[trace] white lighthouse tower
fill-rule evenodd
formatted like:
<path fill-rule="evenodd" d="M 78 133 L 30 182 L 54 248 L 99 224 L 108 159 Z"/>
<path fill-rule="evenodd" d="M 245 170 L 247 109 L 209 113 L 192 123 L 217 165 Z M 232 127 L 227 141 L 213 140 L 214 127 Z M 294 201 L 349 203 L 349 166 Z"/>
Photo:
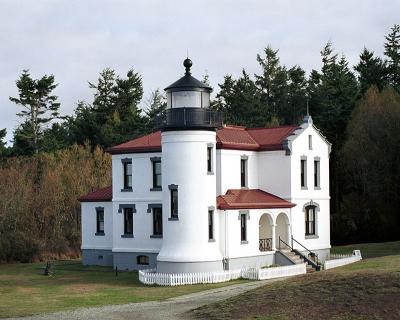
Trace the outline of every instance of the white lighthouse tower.
<path fill-rule="evenodd" d="M 157 258 L 157 272 L 170 273 L 208 271 L 218 271 L 223 269 L 222 258 L 218 244 L 219 230 L 216 209 L 216 175 L 215 171 L 216 147 L 216 128 L 223 123 L 219 113 L 210 110 L 210 95 L 212 88 L 191 76 L 192 61 L 187 58 L 184 62 L 186 71 L 184 76 L 166 88 L 168 109 L 162 122 L 161 142 L 162 146 L 162 165 L 163 179 L 162 183 L 163 201 L 163 243 Z"/>

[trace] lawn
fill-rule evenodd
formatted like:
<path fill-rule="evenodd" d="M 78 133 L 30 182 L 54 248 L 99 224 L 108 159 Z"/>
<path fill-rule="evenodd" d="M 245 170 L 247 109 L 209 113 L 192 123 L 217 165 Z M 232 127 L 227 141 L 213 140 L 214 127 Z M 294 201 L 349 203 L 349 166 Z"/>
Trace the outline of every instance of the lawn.
<path fill-rule="evenodd" d="M 342 267 L 272 283 L 257 289 L 221 302 L 205 306 L 195 310 L 186 316 L 201 319 L 257 319 L 261 320 L 282 319 L 400 319 L 400 242 L 392 242 L 386 244 L 365 244 L 333 249 L 338 253 L 347 253 L 353 249 L 361 249 L 362 255 L 370 257 L 359 262 Z"/>
<path fill-rule="evenodd" d="M 103 267 L 85 267 L 78 261 L 56 262 L 54 275 L 50 277 L 43 275 L 44 263 L 28 264 L 12 264 L 0 265 L 0 317 L 22 316 L 41 313 L 45 313 L 84 307 L 147 301 L 152 300 L 161 300 L 181 295 L 224 286 L 240 282 L 241 280 L 218 284 L 169 287 L 145 286 L 139 283 L 137 272 L 120 272 L 117 278 L 111 268 Z"/>
<path fill-rule="evenodd" d="M 338 246 L 332 248 L 331 251 L 333 253 L 337 253 L 341 254 L 346 253 L 350 253 L 356 249 L 360 249 L 362 254 L 363 258 L 369 258 L 385 256 L 392 255 L 400 255 L 400 241 L 393 241 L 395 242 L 372 243 L 356 244 L 352 245 Z"/>

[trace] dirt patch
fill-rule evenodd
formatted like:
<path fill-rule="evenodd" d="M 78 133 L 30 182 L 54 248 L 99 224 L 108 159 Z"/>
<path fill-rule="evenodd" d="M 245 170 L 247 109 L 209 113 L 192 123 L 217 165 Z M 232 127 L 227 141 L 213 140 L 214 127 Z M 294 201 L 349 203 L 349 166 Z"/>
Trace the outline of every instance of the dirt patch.
<path fill-rule="evenodd" d="M 87 294 L 96 292 L 98 289 L 102 289 L 111 287 L 113 286 L 108 286 L 103 284 L 85 283 L 78 283 L 76 284 L 67 285 L 64 290 L 66 293 L 77 294 Z"/>
<path fill-rule="evenodd" d="M 16 291 L 17 293 L 26 294 L 36 294 L 40 292 L 40 289 L 32 287 L 16 287 Z"/>
<path fill-rule="evenodd" d="M 400 319 L 400 272 L 395 272 L 382 274 L 370 272 L 354 273 L 341 273 L 337 274 L 322 272 L 317 274 L 304 276 L 269 285 L 222 302 L 195 309 L 189 316 L 199 319 L 325 319 Z"/>

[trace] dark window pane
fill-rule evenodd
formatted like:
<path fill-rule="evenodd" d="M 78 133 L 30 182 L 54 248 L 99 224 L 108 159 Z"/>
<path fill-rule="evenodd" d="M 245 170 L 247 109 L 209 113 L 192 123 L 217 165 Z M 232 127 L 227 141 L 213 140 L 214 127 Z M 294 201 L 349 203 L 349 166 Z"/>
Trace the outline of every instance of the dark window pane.
<path fill-rule="evenodd" d="M 132 163 L 130 162 L 125 162 L 124 165 L 124 187 L 125 189 L 132 188 Z"/>
<path fill-rule="evenodd" d="M 141 255 L 137 257 L 137 264 L 142 265 L 149 265 L 149 258 L 150 257 Z"/>
<path fill-rule="evenodd" d="M 246 214 L 241 214 L 241 241 L 246 241 L 246 226 L 247 228 L 246 223 L 247 223 L 246 218 Z"/>
<path fill-rule="evenodd" d="M 301 187 L 305 187 L 305 176 L 306 164 L 306 160 L 301 160 Z"/>
<path fill-rule="evenodd" d="M 156 235 L 162 235 L 162 208 L 153 208 L 153 234 Z"/>
<path fill-rule="evenodd" d="M 124 211 L 124 233 L 127 234 L 133 234 L 133 209 L 131 208 L 125 208 Z"/>
<path fill-rule="evenodd" d="M 211 210 L 209 210 L 208 213 L 208 217 L 209 237 L 210 241 L 212 239 L 214 239 L 213 234 L 213 228 L 214 230 L 213 223 L 213 213 L 215 213 Z"/>
<path fill-rule="evenodd" d="M 97 210 L 96 217 L 97 215 L 97 223 L 96 232 L 100 233 L 103 232 L 104 232 L 104 211 L 102 210 Z"/>
<path fill-rule="evenodd" d="M 246 187 L 246 173 L 247 161 L 245 159 L 241 159 L 241 169 L 240 167 L 241 173 L 240 171 L 241 175 L 241 187 Z"/>
<path fill-rule="evenodd" d="M 305 234 L 308 235 L 314 235 L 315 233 L 315 208 L 314 206 L 310 206 L 306 208 L 305 219 Z"/>
<path fill-rule="evenodd" d="M 178 190 L 171 190 L 171 217 L 177 218 L 178 216 Z"/>
<path fill-rule="evenodd" d="M 155 161 L 157 162 L 153 162 L 153 187 L 156 188 L 160 188 L 161 186 L 161 162 L 159 161 Z"/>
<path fill-rule="evenodd" d="M 212 149 L 213 151 L 212 147 L 208 147 L 207 150 L 207 170 L 208 172 L 212 172 Z"/>

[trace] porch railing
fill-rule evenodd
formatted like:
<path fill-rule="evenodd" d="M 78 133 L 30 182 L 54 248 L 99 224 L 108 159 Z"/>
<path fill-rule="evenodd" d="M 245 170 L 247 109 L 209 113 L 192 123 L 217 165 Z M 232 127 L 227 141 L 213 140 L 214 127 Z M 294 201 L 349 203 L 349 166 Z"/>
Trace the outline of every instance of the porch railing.
<path fill-rule="evenodd" d="M 264 239 L 259 239 L 259 251 L 272 251 L 272 238 L 266 238 Z"/>

